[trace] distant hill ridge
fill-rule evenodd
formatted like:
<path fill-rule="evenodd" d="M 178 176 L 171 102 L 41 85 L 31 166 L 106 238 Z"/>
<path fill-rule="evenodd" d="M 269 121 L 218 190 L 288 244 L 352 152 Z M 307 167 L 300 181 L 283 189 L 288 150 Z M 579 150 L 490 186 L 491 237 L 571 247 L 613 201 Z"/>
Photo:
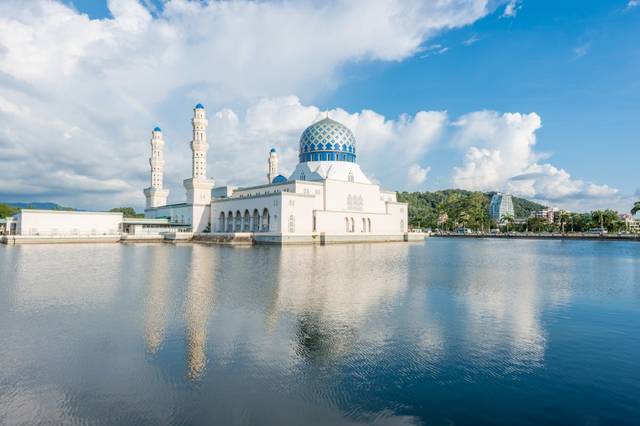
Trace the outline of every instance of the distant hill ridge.
<path fill-rule="evenodd" d="M 50 202 L 0 202 L 0 204 L 6 204 L 6 205 L 20 209 L 31 209 L 54 210 L 76 210 L 75 208 L 67 207 L 62 206 L 56 203 Z"/>
<path fill-rule="evenodd" d="M 431 192 L 398 192 L 398 201 L 409 203 L 409 224 L 414 227 L 437 227 L 438 217 L 445 212 L 451 222 L 462 222 L 479 227 L 483 224 L 490 225 L 491 220 L 489 216 L 489 203 L 495 191 L 488 192 L 470 191 L 458 189 L 449 189 Z M 533 212 L 545 209 L 544 205 L 521 198 L 513 196 L 514 213 L 516 218 L 527 218 Z"/>

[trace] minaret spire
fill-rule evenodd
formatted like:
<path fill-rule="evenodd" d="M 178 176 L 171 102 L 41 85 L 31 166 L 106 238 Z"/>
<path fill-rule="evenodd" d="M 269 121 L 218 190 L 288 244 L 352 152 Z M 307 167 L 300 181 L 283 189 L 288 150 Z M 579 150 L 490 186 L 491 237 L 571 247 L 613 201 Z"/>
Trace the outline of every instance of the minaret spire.
<path fill-rule="evenodd" d="M 207 178 L 207 153 L 209 146 L 207 142 L 206 129 L 208 125 L 204 106 L 199 103 L 194 108 L 194 115 L 192 119 L 192 124 L 193 132 L 191 144 L 192 156 L 192 178 L 184 180 L 184 185 L 187 192 L 187 203 L 192 204 L 210 204 L 211 200 L 211 190 L 215 183 Z"/>
<path fill-rule="evenodd" d="M 268 183 L 272 183 L 274 178 L 278 175 L 278 156 L 275 148 L 270 149 L 270 153 L 268 161 L 268 167 L 269 167 L 267 176 L 268 182 Z"/>
<path fill-rule="evenodd" d="M 169 189 L 163 189 L 164 154 L 163 156 L 164 141 L 160 127 L 155 127 L 152 133 L 152 137 L 150 142 L 151 148 L 151 155 L 149 159 L 150 169 L 150 175 L 151 179 L 149 188 L 144 189 L 144 193 L 146 198 L 146 208 L 148 209 L 166 205 L 167 198 L 169 193 Z"/>

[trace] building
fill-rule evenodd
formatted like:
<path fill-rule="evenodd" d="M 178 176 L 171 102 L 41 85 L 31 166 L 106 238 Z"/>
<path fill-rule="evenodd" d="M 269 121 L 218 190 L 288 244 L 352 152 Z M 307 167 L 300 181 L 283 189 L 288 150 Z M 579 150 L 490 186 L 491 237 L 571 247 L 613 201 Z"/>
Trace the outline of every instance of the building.
<path fill-rule="evenodd" d="M 155 127 L 151 133 L 149 166 L 150 176 L 149 186 L 143 190 L 146 201 L 144 219 L 123 218 L 122 213 L 31 210 L 22 210 L 3 224 L 11 234 L 14 244 L 23 237 L 52 241 L 108 237 L 131 241 L 169 238 L 184 240 L 195 234 L 200 238 L 229 241 L 235 238 L 258 243 L 315 243 L 361 241 L 404 241 L 420 237 L 408 233 L 408 205 L 397 201 L 396 192 L 384 190 L 369 180 L 357 163 L 357 149 L 355 136 L 347 127 L 327 117 L 307 127 L 300 137 L 298 163 L 288 177 L 278 173 L 279 162 L 277 150 L 269 151 L 266 167 L 266 183 L 245 187 L 227 186 L 214 188 L 214 182 L 207 174 L 207 125 L 206 110 L 201 103 L 193 108 L 191 150 L 191 176 L 183 181 L 185 202 L 168 204 L 169 189 L 164 188 L 164 141 L 161 127 Z"/>
<path fill-rule="evenodd" d="M 504 194 L 499 192 L 492 196 L 490 203 L 489 209 L 490 217 L 497 222 L 501 222 L 505 216 L 515 217 L 513 205 L 512 196 L 508 194 Z"/>
<path fill-rule="evenodd" d="M 621 214 L 620 219 L 624 222 L 626 231 L 632 233 L 640 233 L 640 220 L 629 214 Z"/>
<path fill-rule="evenodd" d="M 530 215 L 531 218 L 536 218 L 543 219 L 547 221 L 547 223 L 552 224 L 554 223 L 556 213 L 560 211 L 556 208 L 546 208 L 541 210 L 533 212 Z"/>
<path fill-rule="evenodd" d="M 299 143 L 299 162 L 289 178 L 277 173 L 278 158 L 274 148 L 269 154 L 267 177 L 272 181 L 266 184 L 235 189 L 230 196 L 213 199 L 211 205 L 211 224 L 213 233 L 235 233 L 252 232 L 257 242 L 276 243 L 304 243 L 342 241 L 374 241 L 403 240 L 407 230 L 407 204 L 398 202 L 394 191 L 385 191 L 368 179 L 357 163 L 357 150 L 355 136 L 347 127 L 327 117 L 311 125 L 302 133 Z"/>

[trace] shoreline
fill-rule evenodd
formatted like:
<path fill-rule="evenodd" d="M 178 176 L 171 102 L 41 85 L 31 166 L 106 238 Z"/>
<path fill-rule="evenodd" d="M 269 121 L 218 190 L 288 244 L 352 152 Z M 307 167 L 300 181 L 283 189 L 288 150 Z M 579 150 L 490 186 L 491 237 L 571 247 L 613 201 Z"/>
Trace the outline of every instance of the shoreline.
<path fill-rule="evenodd" d="M 485 238 L 500 239 L 530 239 L 553 240 L 580 240 L 603 241 L 629 241 L 640 242 L 640 234 L 621 235 L 615 234 L 607 235 L 571 234 L 549 234 L 527 233 L 493 234 L 484 233 L 474 234 L 465 234 L 441 233 L 439 234 L 431 234 L 431 237 L 452 238 L 472 238 L 481 239 Z"/>

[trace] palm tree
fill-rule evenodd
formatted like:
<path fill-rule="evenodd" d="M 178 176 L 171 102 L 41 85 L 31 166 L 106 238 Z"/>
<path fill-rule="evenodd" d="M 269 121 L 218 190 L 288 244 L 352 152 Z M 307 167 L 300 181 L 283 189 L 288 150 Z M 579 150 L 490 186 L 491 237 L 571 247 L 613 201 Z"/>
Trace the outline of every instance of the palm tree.
<path fill-rule="evenodd" d="M 510 214 L 504 214 L 502 217 L 502 222 L 506 224 L 507 232 L 508 234 L 509 230 L 509 226 L 514 222 L 514 216 Z"/>
<path fill-rule="evenodd" d="M 640 201 L 636 201 L 638 202 L 635 202 L 633 208 L 631 210 L 631 214 L 634 215 L 639 212 L 640 212 Z"/>

